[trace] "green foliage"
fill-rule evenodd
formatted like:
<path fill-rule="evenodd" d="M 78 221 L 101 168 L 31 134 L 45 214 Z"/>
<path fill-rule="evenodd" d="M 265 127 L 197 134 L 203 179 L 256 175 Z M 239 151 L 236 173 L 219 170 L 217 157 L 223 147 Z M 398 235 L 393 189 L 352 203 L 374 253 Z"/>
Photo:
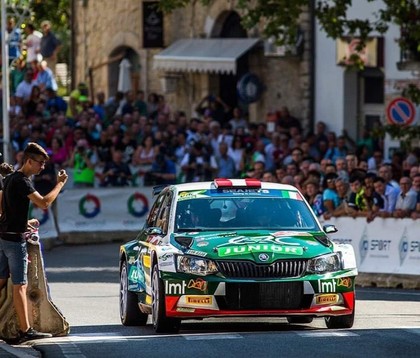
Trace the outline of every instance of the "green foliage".
<path fill-rule="evenodd" d="M 37 0 L 29 2 L 33 16 L 30 20 L 34 25 L 36 29 L 40 29 L 41 22 L 48 19 L 52 24 L 52 30 L 62 43 L 62 47 L 58 55 L 58 61 L 68 63 L 70 62 L 70 44 L 71 40 L 70 27 L 70 0 Z"/>
<path fill-rule="evenodd" d="M 390 137 L 396 140 L 400 140 L 402 149 L 409 151 L 412 149 L 412 141 L 420 138 L 420 126 L 417 125 L 413 126 L 406 126 L 394 125 L 388 124 L 381 127 L 376 128 L 374 132 L 372 133 L 374 138 L 383 138 L 387 132 L 390 136 Z"/>
<path fill-rule="evenodd" d="M 417 105 L 420 105 L 420 92 L 419 88 L 415 85 L 413 84 L 409 84 L 407 88 L 404 89 L 402 95 L 407 98 L 409 99 Z"/>

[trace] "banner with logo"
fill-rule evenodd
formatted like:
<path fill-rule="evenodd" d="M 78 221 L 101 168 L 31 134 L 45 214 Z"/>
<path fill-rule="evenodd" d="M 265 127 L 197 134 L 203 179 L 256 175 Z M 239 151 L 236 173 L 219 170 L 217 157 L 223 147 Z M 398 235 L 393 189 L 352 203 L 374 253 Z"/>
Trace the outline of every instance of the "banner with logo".
<path fill-rule="evenodd" d="M 396 219 L 390 218 L 386 219 L 376 218 L 372 223 L 367 223 L 365 218 L 352 218 L 345 217 L 328 220 L 328 224 L 335 224 L 339 231 L 334 234 L 330 234 L 330 238 L 337 243 L 344 243 L 351 244 L 355 251 L 359 272 L 370 273 L 405 274 L 412 275 L 420 275 L 420 221 L 408 219 Z"/>
<path fill-rule="evenodd" d="M 111 232 L 124 231 L 139 231 L 143 226 L 153 200 L 151 188 L 104 188 L 102 189 L 75 189 L 65 191 L 58 197 L 58 205 L 57 220 L 60 232 L 66 233 L 73 232 L 91 232 L 96 231 L 100 232 L 107 231 Z"/>
<path fill-rule="evenodd" d="M 28 218 L 34 218 L 38 220 L 40 224 L 38 231 L 39 236 L 41 240 L 43 239 L 58 238 L 58 233 L 55 222 L 54 216 L 51 208 L 45 209 L 41 209 L 34 206 L 31 201 L 29 208 Z"/>

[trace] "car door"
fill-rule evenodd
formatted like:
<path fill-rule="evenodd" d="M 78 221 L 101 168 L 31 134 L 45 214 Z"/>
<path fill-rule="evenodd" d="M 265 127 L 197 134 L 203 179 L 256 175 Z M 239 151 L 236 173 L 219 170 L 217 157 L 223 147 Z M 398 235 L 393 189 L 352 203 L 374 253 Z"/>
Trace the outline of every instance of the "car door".
<path fill-rule="evenodd" d="M 161 211 L 162 205 L 166 196 L 166 192 L 161 192 L 156 199 L 150 211 L 143 229 L 139 234 L 137 238 L 138 242 L 138 257 L 137 261 L 139 274 L 144 280 L 144 286 L 148 292 L 151 285 L 151 254 L 154 250 L 155 245 L 159 244 L 159 243 L 162 238 L 162 234 L 159 225 L 159 215 Z"/>

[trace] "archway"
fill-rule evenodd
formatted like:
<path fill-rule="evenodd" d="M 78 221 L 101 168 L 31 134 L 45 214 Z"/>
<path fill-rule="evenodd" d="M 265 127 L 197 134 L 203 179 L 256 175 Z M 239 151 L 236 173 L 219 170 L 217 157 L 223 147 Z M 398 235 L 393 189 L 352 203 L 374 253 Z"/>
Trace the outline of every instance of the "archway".
<path fill-rule="evenodd" d="M 238 80 L 249 70 L 247 54 L 246 54 L 237 59 L 237 70 L 236 74 L 219 74 L 219 94 L 223 101 L 228 104 L 231 108 L 240 107 L 243 111 L 247 112 L 247 106 L 244 104 L 239 102 L 236 88 Z M 214 26 L 212 37 L 227 38 L 247 38 L 247 32 L 241 24 L 241 17 L 234 11 L 229 11 L 221 14 L 216 21 L 215 28 Z"/>
<path fill-rule="evenodd" d="M 140 89 L 140 67 L 139 56 L 135 50 L 130 47 L 124 46 L 119 46 L 113 50 L 110 54 L 109 58 L 110 60 L 108 66 L 108 92 L 110 97 L 115 95 L 117 91 L 118 86 L 119 72 L 119 66 L 123 58 L 126 58 L 130 62 L 131 66 L 131 80 L 132 90 L 136 91 Z"/>

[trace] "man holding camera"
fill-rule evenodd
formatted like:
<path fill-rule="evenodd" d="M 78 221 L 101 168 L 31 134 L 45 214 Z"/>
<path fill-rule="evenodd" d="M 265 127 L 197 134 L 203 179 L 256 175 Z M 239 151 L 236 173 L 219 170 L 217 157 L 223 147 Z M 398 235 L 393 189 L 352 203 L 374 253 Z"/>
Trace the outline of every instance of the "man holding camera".
<path fill-rule="evenodd" d="M 0 217 L 0 290 L 5 287 L 10 275 L 13 285 L 13 301 L 20 328 L 18 340 L 22 342 L 28 340 L 51 337 L 51 334 L 39 332 L 30 326 L 27 300 L 27 275 L 28 271 L 26 235 L 33 229 L 40 225 L 37 219 L 27 220 L 30 200 L 38 207 L 46 209 L 54 202 L 69 177 L 63 169 L 58 173 L 56 186 L 44 197 L 34 189 L 30 176 L 40 174 L 50 156 L 45 151 L 39 144 L 30 142 L 24 150 L 23 167 L 5 177 L 0 197 L 1 202 Z"/>

